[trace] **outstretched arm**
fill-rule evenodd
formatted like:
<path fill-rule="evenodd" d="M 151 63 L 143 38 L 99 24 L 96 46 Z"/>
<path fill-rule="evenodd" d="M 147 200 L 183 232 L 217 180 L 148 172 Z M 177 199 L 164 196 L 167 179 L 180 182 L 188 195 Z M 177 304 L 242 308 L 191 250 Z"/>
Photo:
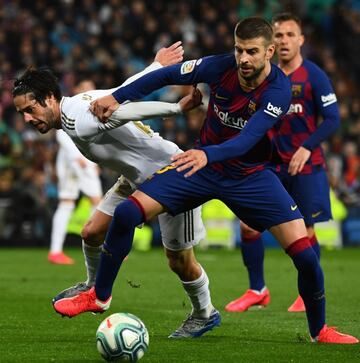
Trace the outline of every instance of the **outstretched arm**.
<path fill-rule="evenodd" d="M 166 47 L 161 48 L 156 54 L 154 61 L 160 63 L 163 67 L 167 66 L 182 62 L 183 58 L 184 50 L 182 46 L 182 42 L 178 41 L 170 46 L 166 48 Z"/>
<path fill-rule="evenodd" d="M 192 92 L 184 97 L 177 103 L 171 103 L 150 101 L 146 102 L 131 102 L 123 105 L 114 112 L 105 124 L 99 123 L 98 129 L 104 131 L 118 127 L 132 120 L 142 120 L 154 117 L 165 117 L 186 112 L 200 105 L 202 100 L 202 93 L 195 87 Z"/>
<path fill-rule="evenodd" d="M 179 41 L 166 48 L 167 47 L 162 48 L 157 52 L 153 63 L 142 71 L 127 79 L 120 87 L 123 87 L 133 82 L 148 73 L 163 67 L 175 64 L 182 61 L 184 52 L 181 41 Z M 91 102 L 90 111 L 95 115 L 103 122 L 110 117 L 113 112 L 119 108 L 119 104 L 115 98 L 111 95 L 109 95 Z"/>
<path fill-rule="evenodd" d="M 196 60 L 196 59 L 165 67 L 149 73 L 125 87 L 121 87 L 115 90 L 109 98 L 109 96 L 98 99 L 94 106 L 93 113 L 100 119 L 105 119 L 110 116 L 112 111 L 110 107 L 114 104 L 114 99 L 118 101 L 121 105 L 128 100 L 132 101 L 141 99 L 152 92 L 163 87 L 170 85 L 195 85 L 199 83 L 203 83 L 212 84 L 218 82 L 224 71 L 230 67 L 236 67 L 236 63 L 233 54 L 223 54 L 225 55 L 210 56 Z"/>
<path fill-rule="evenodd" d="M 172 65 L 182 61 L 184 52 L 183 48 L 180 41 L 179 41 L 166 48 L 164 47 L 157 52 L 153 63 L 151 64 L 142 71 L 132 76 L 122 83 L 120 87 L 124 87 L 145 75 L 148 73 L 166 66 Z"/>

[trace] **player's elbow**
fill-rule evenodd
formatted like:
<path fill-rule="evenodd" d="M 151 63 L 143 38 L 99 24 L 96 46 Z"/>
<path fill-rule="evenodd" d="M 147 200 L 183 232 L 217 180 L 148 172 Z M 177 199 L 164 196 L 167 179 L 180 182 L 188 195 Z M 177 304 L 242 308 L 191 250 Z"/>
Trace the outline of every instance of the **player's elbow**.
<path fill-rule="evenodd" d="M 335 133 L 340 126 L 340 118 L 339 116 L 329 118 L 329 122 L 327 122 L 327 124 L 329 128 L 329 134 L 331 134 Z"/>

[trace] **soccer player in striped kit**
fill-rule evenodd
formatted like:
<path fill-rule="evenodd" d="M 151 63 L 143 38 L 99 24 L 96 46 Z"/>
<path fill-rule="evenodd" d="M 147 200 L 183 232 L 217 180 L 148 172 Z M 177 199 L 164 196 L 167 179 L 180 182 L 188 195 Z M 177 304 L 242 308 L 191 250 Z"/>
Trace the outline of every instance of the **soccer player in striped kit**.
<path fill-rule="evenodd" d="M 290 13 L 281 13 L 273 17 L 273 25 L 279 65 L 288 77 L 291 83 L 292 91 L 292 100 L 289 111 L 275 127 L 273 141 L 277 148 L 280 164 L 276 166 L 277 173 L 286 189 L 293 198 L 302 214 L 306 225 L 307 231 L 312 247 L 318 258 L 320 258 L 320 247 L 314 231 L 314 223 L 326 221 L 332 218 L 331 214 L 329 194 L 329 185 L 325 169 L 325 162 L 320 143 L 329 137 L 338 128 L 340 121 L 336 95 L 326 74 L 319 67 L 309 60 L 304 60 L 301 54 L 301 48 L 304 42 L 301 26 L 301 20 L 296 16 Z M 264 256 L 264 246 L 259 232 L 242 223 L 241 225 L 242 241 L 241 249 L 244 263 L 247 268 L 251 287 L 239 298 L 229 303 L 226 307 L 226 311 L 239 312 L 245 311 L 252 306 L 266 306 L 270 300 L 269 291 L 265 285 L 263 268 Z M 288 312 L 298 312 L 305 311 L 305 307 L 302 297 L 298 296 L 294 303 L 289 307 Z"/>
<path fill-rule="evenodd" d="M 109 90 L 93 90 L 70 97 L 62 97 L 57 79 L 50 70 L 38 69 L 28 69 L 14 84 L 13 94 L 15 107 L 24 117 L 25 122 L 31 123 L 39 132 L 45 133 L 52 129 L 63 129 L 83 155 L 102 166 L 111 168 L 122 176 L 106 194 L 97 207 L 95 212 L 82 230 L 83 248 L 87 270 L 87 281 L 79 283 L 63 291 L 53 299 L 54 306 L 61 301 L 66 300 L 90 290 L 94 284 L 100 258 L 101 246 L 117 205 L 131 194 L 137 186 L 158 169 L 168 164 L 172 155 L 182 152 L 177 145 L 164 139 L 149 127 L 136 120 L 159 116 L 169 116 L 186 111 L 200 104 L 202 93 L 196 92 L 183 98 L 177 105 L 161 102 L 140 102 L 123 105 L 113 116 L 107 124 L 102 124 L 89 110 L 90 102 L 98 97 L 113 93 L 117 88 Z M 159 215 L 159 220 L 163 244 L 170 268 L 177 274 L 192 306 L 189 323 L 171 334 L 171 338 L 198 337 L 220 324 L 221 317 L 218 311 L 212 305 L 209 287 L 209 280 L 205 271 L 195 258 L 193 247 L 206 235 L 201 218 L 201 207 L 173 217 L 166 213 Z M 144 74 L 160 68 L 164 65 L 176 63 L 182 59 L 183 51 L 180 41 L 167 48 L 160 49 L 153 63 L 143 71 L 129 78 L 123 85 L 127 84 Z"/>
<path fill-rule="evenodd" d="M 106 239 L 94 288 L 74 298 L 59 301 L 54 307 L 59 313 L 72 316 L 88 311 L 104 311 L 110 305 L 112 288 L 121 264 L 121 259 L 130 251 L 135 226 L 165 211 L 175 215 L 212 199 L 220 199 L 240 218 L 253 228 L 261 231 L 269 229 L 292 259 L 298 271 L 298 288 L 306 306 L 311 340 L 326 343 L 357 343 L 357 339 L 328 328 L 325 323 L 325 300 L 323 274 L 316 254 L 311 246 L 303 219 L 296 204 L 286 191 L 277 177 L 267 166 L 272 153 L 271 130 L 281 115 L 289 109 L 291 98 L 290 82 L 282 71 L 270 62 L 275 50 L 271 24 L 261 18 L 251 17 L 240 21 L 235 28 L 235 54 L 212 56 L 186 62 L 149 73 L 131 84 L 93 102 L 92 110 L 100 119 L 105 120 L 125 101 L 140 99 L 154 90 L 170 84 L 195 84 L 203 82 L 210 86 L 210 97 L 206 119 L 201 130 L 198 148 L 173 156 L 171 164 L 156 173 L 136 190 L 130 198 L 117 206 Z"/>

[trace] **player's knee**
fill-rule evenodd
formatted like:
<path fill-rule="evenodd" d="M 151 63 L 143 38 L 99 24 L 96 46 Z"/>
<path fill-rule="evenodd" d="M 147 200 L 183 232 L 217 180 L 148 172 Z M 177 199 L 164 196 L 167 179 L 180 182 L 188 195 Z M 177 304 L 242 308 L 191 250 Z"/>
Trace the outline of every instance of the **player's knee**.
<path fill-rule="evenodd" d="M 98 246 L 102 244 L 105 238 L 106 230 L 99 228 L 91 221 L 88 221 L 90 222 L 86 223 L 81 232 L 81 236 L 83 240 L 84 240 L 86 244 L 94 247 Z"/>
<path fill-rule="evenodd" d="M 260 237 L 261 233 L 242 223 L 241 224 L 241 238 L 244 240 L 252 240 L 256 239 Z"/>
<path fill-rule="evenodd" d="M 315 238 L 316 240 L 316 233 L 315 235 L 314 225 L 306 225 L 306 228 L 307 234 L 309 238 L 310 239 Z"/>

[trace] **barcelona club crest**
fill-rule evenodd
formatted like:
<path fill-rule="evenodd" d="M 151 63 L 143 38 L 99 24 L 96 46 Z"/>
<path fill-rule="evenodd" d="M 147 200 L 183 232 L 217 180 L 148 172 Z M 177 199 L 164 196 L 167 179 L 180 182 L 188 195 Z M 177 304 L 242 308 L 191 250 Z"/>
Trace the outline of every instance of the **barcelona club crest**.
<path fill-rule="evenodd" d="M 299 97 L 302 93 L 303 89 L 303 85 L 301 84 L 293 84 L 292 87 L 292 96 L 295 97 Z"/>
<path fill-rule="evenodd" d="M 256 111 L 256 103 L 253 101 L 251 99 L 248 105 L 248 113 L 249 115 L 253 115 Z"/>

